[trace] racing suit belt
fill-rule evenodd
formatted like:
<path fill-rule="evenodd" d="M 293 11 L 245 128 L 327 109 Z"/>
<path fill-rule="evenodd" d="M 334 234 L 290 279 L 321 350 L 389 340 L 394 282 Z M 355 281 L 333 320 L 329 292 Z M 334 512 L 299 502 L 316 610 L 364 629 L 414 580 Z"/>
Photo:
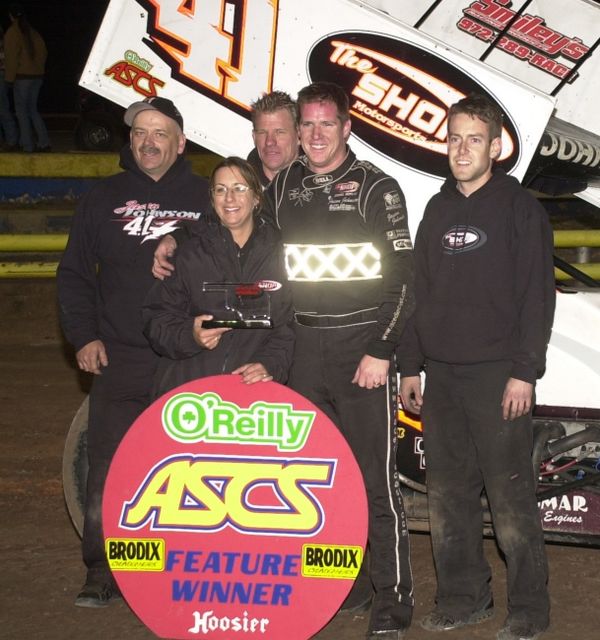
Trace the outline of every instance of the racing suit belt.
<path fill-rule="evenodd" d="M 373 308 L 342 315 L 321 315 L 301 313 L 295 313 L 295 319 L 297 323 L 307 327 L 326 328 L 337 328 L 376 322 L 377 318 L 377 308 Z"/>

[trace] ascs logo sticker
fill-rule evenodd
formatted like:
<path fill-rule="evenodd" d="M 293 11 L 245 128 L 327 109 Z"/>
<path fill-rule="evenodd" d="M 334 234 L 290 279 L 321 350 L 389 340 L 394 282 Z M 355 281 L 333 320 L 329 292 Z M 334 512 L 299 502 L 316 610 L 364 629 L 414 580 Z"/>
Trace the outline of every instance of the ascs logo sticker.
<path fill-rule="evenodd" d="M 426 50 L 406 41 L 368 32 L 345 32 L 328 35 L 316 43 L 309 53 L 308 68 L 311 81 L 331 81 L 341 85 L 349 94 L 353 133 L 367 145 L 394 161 L 434 177 L 445 177 L 448 173 L 446 151 L 448 107 L 472 92 L 483 94 L 495 102 L 494 97 L 473 78 L 452 64 Z M 508 172 L 517 164 L 520 154 L 520 145 L 516 128 L 503 108 L 506 117 L 502 137 L 502 154 L 497 163 Z"/>

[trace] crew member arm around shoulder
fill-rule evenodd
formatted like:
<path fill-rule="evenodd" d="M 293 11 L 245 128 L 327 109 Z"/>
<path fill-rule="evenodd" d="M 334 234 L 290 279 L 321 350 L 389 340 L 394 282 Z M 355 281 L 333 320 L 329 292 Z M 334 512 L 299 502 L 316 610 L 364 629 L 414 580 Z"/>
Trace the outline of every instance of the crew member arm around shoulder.
<path fill-rule="evenodd" d="M 66 337 L 76 350 L 76 360 L 80 369 L 97 375 L 101 373 L 101 368 L 109 365 L 104 345 L 98 335 L 97 280 L 97 268 L 98 264 L 97 249 L 100 231 L 93 213 L 94 196 L 87 194 L 78 206 L 74 215 L 67 245 L 57 269 L 57 282 L 60 322 Z"/>
<path fill-rule="evenodd" d="M 156 247 L 153 258 L 152 274 L 157 279 L 162 280 L 172 275 L 175 268 L 174 263 L 174 258 L 177 248 L 191 237 L 193 232 L 189 226 L 186 225 L 182 227 L 174 230 L 169 234 L 163 237 Z"/>

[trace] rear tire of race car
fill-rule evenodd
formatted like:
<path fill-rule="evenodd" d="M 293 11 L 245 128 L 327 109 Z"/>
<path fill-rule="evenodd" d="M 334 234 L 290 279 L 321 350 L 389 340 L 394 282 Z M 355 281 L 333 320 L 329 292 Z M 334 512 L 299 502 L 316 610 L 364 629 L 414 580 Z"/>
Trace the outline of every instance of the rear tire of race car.
<path fill-rule="evenodd" d="M 120 149 L 124 142 L 122 135 L 112 118 L 106 114 L 99 113 L 95 114 L 87 114 L 81 117 L 77 125 L 75 133 L 75 140 L 77 148 L 88 151 L 115 151 Z"/>
<path fill-rule="evenodd" d="M 87 447 L 87 436 L 89 401 L 86 397 L 73 419 L 68 432 L 63 453 L 62 472 L 64 498 L 70 518 L 77 532 L 81 536 L 83 531 L 84 509 L 88 470 Z"/>

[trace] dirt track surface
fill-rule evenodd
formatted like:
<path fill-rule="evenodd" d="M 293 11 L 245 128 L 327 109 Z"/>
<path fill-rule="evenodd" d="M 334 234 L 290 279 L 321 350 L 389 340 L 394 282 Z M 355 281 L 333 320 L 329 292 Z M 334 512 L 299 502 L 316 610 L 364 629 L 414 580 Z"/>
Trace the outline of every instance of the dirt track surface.
<path fill-rule="evenodd" d="M 53 281 L 36 282 L 0 282 L 3 314 L 0 318 L 0 380 L 2 443 L 0 454 L 0 551 L 2 558 L 0 638 L 9 640 L 141 640 L 155 637 L 121 601 L 103 610 L 78 609 L 72 605 L 84 575 L 80 557 L 79 539 L 71 524 L 64 505 L 61 478 L 62 449 L 69 425 L 84 396 L 85 379 L 77 374 L 70 351 L 64 346 L 57 328 Z M 600 636 L 600 550 L 547 545 L 551 572 L 552 626 L 543 640 L 598 640 Z M 486 541 L 486 551 L 494 572 L 496 615 L 492 621 L 477 627 L 438 634 L 427 633 L 415 623 L 407 635 L 407 640 L 423 640 L 430 638 L 457 640 L 493 639 L 505 616 L 505 570 L 492 541 Z M 416 600 L 415 621 L 431 608 L 435 584 L 428 535 L 413 534 L 411 545 Z M 315 637 L 321 640 L 357 640 L 364 637 L 367 618 L 338 618 Z"/>

